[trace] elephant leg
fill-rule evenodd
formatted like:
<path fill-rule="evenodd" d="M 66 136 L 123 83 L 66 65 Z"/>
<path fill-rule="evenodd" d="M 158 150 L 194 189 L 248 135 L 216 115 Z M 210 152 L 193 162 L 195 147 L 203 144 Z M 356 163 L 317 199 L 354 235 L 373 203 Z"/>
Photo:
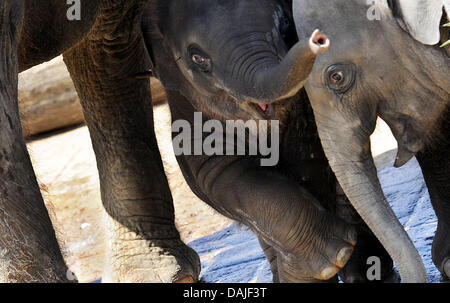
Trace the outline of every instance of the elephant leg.
<path fill-rule="evenodd" d="M 45 207 L 26 147 L 19 118 L 17 99 L 18 64 L 17 51 L 17 45 L 23 19 L 24 9 L 24 0 L 0 0 L 0 30 L 1 34 L 0 51 L 0 105 L 0 282 L 50 282 L 67 281 L 67 268 L 62 257 L 48 213 Z"/>
<path fill-rule="evenodd" d="M 103 280 L 122 282 L 192 282 L 198 279 L 200 271 L 200 262 L 197 253 L 182 242 L 174 223 L 174 208 L 171 194 L 165 174 L 153 127 L 153 115 L 149 79 L 136 79 L 135 75 L 139 72 L 145 71 L 149 64 L 145 46 L 139 31 L 139 10 L 132 4 L 138 1 L 120 1 L 121 8 L 100 12 L 100 21 L 88 37 L 64 54 L 64 60 L 70 72 L 81 101 L 97 161 L 103 205 L 106 211 L 105 215 L 108 247 Z"/>
<path fill-rule="evenodd" d="M 441 143 L 435 147 L 430 147 L 421 152 L 416 156 L 421 166 L 423 175 L 427 185 L 433 207 L 438 219 L 438 223 L 432 247 L 432 258 L 434 263 L 443 275 L 444 278 L 450 278 L 450 156 L 450 122 L 447 115 L 442 132 L 446 137 L 442 138 Z"/>
<path fill-rule="evenodd" d="M 336 216 L 323 208 L 314 196 L 292 178 L 273 168 L 261 167 L 258 157 L 225 155 L 220 152 L 210 155 L 202 154 L 192 155 L 190 150 L 184 150 L 177 157 L 178 163 L 189 186 L 198 197 L 220 213 L 249 227 L 260 239 L 260 243 L 272 265 L 275 281 L 286 282 L 321 282 L 317 279 L 326 280 L 334 277 L 340 268 L 344 266 L 351 254 L 356 241 L 353 228 Z M 183 132 L 195 129 L 195 110 L 190 101 L 176 91 L 167 90 L 167 96 L 171 110 L 173 120 L 187 122 L 188 126 Z M 184 137 L 182 146 L 194 146 L 198 140 L 207 138 L 205 132 L 202 137 L 195 134 Z M 219 131 L 216 146 L 222 145 L 225 152 L 227 140 L 225 132 Z M 205 121 L 212 119 L 206 116 Z"/>
<path fill-rule="evenodd" d="M 279 283 L 278 265 L 277 262 L 277 253 L 275 249 L 265 241 L 262 237 L 258 236 L 258 239 L 261 247 L 266 256 L 267 259 L 270 265 L 271 270 L 273 275 L 273 283 Z"/>
<path fill-rule="evenodd" d="M 390 256 L 376 237 L 355 210 L 344 193 L 340 185 L 337 182 L 336 187 L 337 196 L 336 200 L 336 211 L 338 216 L 348 223 L 353 225 L 357 232 L 357 238 L 358 240 L 353 253 L 345 267 L 339 272 L 339 277 L 346 283 L 357 283 L 370 282 L 369 278 L 367 274 L 371 263 L 367 264 L 370 257 L 378 257 L 380 261 L 380 269 L 381 271 L 379 276 L 381 281 L 393 281 L 395 274 L 393 267 L 393 262 Z M 375 280 L 372 282 L 380 282 Z"/>

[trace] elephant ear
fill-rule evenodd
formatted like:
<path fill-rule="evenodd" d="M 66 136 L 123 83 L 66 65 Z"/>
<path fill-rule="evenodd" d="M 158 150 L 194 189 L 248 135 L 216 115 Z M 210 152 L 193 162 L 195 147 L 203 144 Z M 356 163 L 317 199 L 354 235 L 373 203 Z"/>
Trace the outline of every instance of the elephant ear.
<path fill-rule="evenodd" d="M 428 45 L 434 45 L 440 42 L 440 24 L 443 13 L 444 3 L 447 10 L 450 8 L 450 0 L 390 0 L 389 3 L 394 16 L 399 22 L 401 27 L 410 33 L 413 38 L 422 43 Z"/>

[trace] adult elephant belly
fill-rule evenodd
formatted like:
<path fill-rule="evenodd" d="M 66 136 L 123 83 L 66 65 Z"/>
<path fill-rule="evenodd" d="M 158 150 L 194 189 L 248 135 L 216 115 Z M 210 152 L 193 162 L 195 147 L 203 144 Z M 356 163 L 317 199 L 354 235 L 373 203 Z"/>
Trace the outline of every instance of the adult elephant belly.
<path fill-rule="evenodd" d="M 23 71 L 33 66 L 47 61 L 59 55 L 78 42 L 90 31 L 103 4 L 102 1 L 76 1 L 72 4 L 68 4 L 57 0 L 39 1 L 41 0 L 25 0 L 24 20 L 20 36 L 18 53 L 19 63 L 19 71 Z"/>

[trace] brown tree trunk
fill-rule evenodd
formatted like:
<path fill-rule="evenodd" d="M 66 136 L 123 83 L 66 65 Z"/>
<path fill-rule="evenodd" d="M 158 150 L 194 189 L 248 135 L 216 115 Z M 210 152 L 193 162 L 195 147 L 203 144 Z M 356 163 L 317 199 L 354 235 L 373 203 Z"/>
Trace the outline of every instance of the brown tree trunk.
<path fill-rule="evenodd" d="M 25 137 L 31 136 L 46 132 L 73 126 L 84 122 L 84 118 L 79 99 L 69 74 L 61 56 L 50 61 L 23 72 L 19 75 L 19 110 L 22 123 L 23 131 Z M 152 95 L 153 104 L 158 104 L 166 101 L 165 90 L 159 81 L 151 77 Z"/>

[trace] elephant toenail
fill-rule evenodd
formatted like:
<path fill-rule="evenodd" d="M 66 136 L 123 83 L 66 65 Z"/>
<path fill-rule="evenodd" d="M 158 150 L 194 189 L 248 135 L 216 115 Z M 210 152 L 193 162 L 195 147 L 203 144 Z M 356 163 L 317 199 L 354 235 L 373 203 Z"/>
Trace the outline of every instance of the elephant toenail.
<path fill-rule="evenodd" d="M 337 267 L 327 267 L 323 270 L 322 271 L 320 277 L 321 280 L 327 280 L 333 277 L 339 270 Z"/>
<path fill-rule="evenodd" d="M 352 253 L 354 248 L 352 247 L 346 246 L 339 251 L 336 258 L 337 262 L 336 265 L 342 268 L 342 266 L 343 268 L 349 259 Z"/>

